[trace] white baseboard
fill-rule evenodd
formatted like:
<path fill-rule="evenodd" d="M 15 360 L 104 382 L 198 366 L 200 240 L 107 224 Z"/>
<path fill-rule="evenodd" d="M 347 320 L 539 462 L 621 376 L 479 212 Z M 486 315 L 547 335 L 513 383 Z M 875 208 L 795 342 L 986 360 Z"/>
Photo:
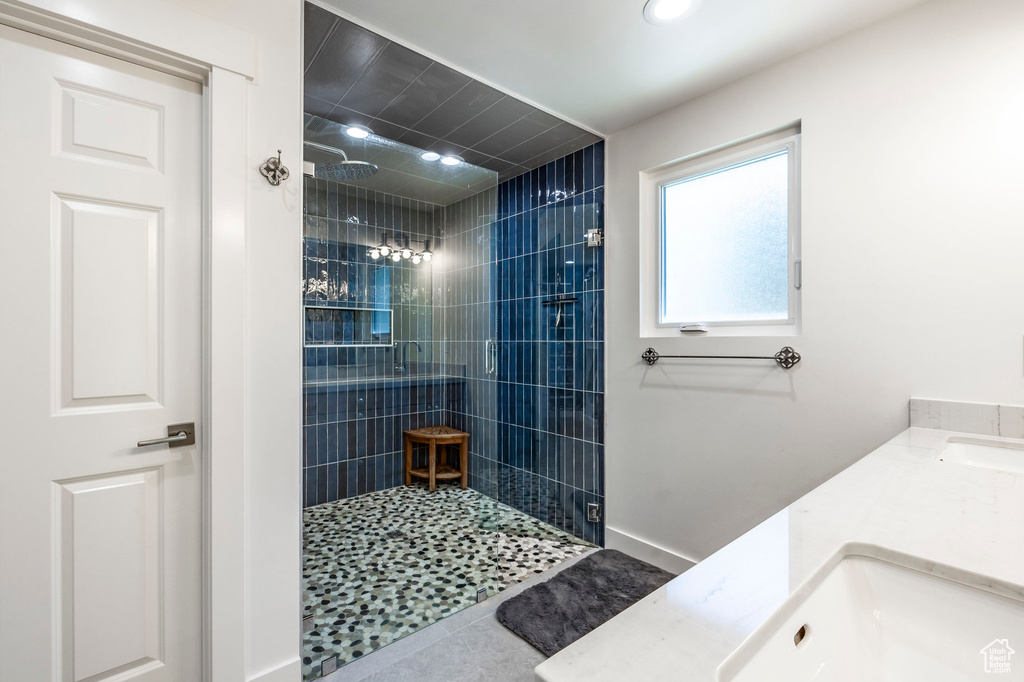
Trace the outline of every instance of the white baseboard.
<path fill-rule="evenodd" d="M 671 551 L 649 542 L 606 526 L 605 533 L 605 548 L 614 549 L 656 566 L 677 575 L 694 566 L 696 562 L 687 559 Z"/>
<path fill-rule="evenodd" d="M 248 678 L 248 682 L 301 682 L 302 676 L 301 659 L 297 657 L 293 660 L 275 668 L 263 672 Z"/>

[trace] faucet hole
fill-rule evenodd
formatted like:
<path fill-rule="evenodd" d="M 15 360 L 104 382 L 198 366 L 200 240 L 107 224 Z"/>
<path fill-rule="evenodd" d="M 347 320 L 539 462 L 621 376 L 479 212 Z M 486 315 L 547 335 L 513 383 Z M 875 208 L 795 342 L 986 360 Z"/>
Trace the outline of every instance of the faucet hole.
<path fill-rule="evenodd" d="M 806 625 L 801 626 L 794 636 L 794 645 L 799 646 L 807 637 L 810 633 L 810 628 Z"/>

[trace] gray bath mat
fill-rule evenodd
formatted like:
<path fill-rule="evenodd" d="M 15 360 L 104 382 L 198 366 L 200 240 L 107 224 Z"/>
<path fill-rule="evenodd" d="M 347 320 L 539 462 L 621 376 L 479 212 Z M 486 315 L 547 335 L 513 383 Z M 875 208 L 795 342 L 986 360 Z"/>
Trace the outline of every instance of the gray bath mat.
<path fill-rule="evenodd" d="M 547 656 L 551 656 L 596 628 L 672 579 L 675 575 L 615 550 L 602 550 L 583 559 L 546 582 L 539 584 L 504 602 L 496 609 L 499 622 Z"/>

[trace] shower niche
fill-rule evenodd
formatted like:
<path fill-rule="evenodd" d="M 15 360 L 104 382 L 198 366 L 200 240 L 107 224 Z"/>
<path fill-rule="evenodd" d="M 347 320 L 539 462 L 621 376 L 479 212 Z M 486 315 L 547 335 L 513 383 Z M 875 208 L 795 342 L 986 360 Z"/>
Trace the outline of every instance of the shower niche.
<path fill-rule="evenodd" d="M 368 347 L 381 346 L 390 347 L 392 343 L 392 321 L 393 311 L 386 309 L 316 306 L 305 307 L 305 347 L 357 346 Z"/>

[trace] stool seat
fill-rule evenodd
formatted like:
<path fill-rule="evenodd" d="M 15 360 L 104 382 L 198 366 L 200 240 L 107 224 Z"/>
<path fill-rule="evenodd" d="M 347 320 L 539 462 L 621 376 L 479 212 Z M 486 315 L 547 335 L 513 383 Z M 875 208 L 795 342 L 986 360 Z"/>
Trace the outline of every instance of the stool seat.
<path fill-rule="evenodd" d="M 461 479 L 461 489 L 468 488 L 468 446 L 469 434 L 447 426 L 434 426 L 403 431 L 405 456 L 405 484 L 410 486 L 412 477 L 428 479 L 430 492 L 435 491 L 437 479 L 446 480 Z M 445 463 L 438 464 L 436 453 L 437 445 L 456 445 L 460 445 L 460 466 L 458 470 Z M 412 443 L 428 444 L 429 448 L 428 467 L 412 469 Z"/>
<path fill-rule="evenodd" d="M 440 442 L 460 442 L 464 438 L 468 438 L 469 434 L 447 426 L 434 426 L 404 431 L 404 434 L 416 439 L 434 439 Z"/>

